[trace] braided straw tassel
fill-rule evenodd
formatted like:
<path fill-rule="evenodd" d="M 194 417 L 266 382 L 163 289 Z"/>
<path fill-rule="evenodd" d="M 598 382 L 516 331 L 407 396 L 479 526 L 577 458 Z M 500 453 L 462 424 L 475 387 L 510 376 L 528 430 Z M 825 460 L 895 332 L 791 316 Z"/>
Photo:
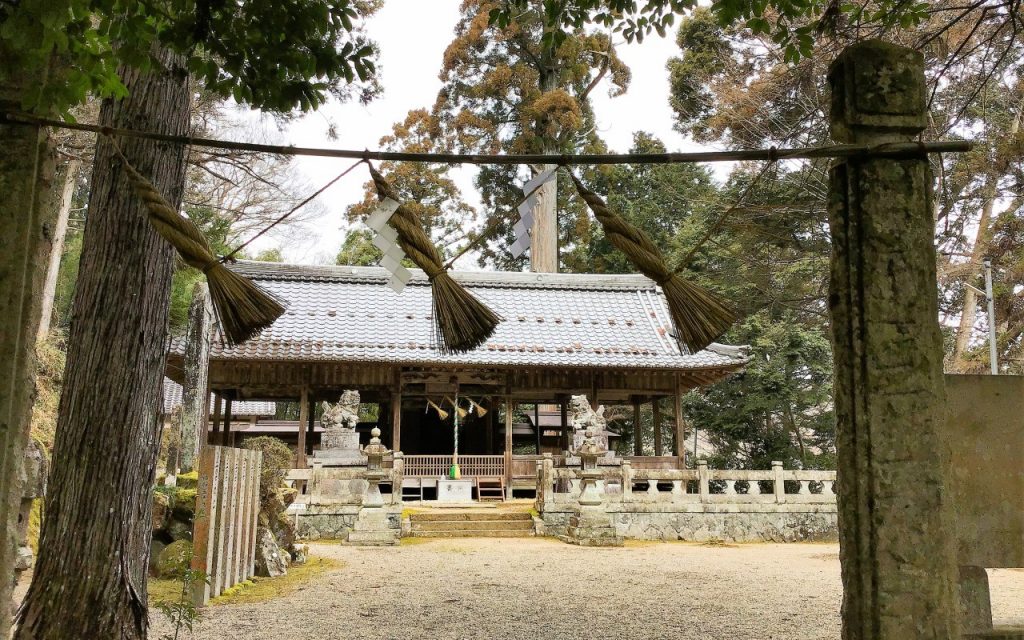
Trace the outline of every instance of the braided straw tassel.
<path fill-rule="evenodd" d="M 493 333 L 501 318 L 452 278 L 444 266 L 440 255 L 425 231 L 419 218 L 401 204 L 388 221 L 398 234 L 398 243 L 409 258 L 426 273 L 432 285 L 432 298 L 435 332 L 441 352 L 465 352 L 482 345 Z M 398 202 L 402 201 L 389 183 L 373 166 L 368 166 L 381 201 L 390 198 Z"/>
<path fill-rule="evenodd" d="M 192 220 L 184 217 L 164 199 L 153 185 L 137 171 L 125 157 L 115 141 L 110 139 L 126 170 L 128 179 L 136 193 L 143 201 L 148 212 L 149 221 L 158 233 L 174 247 L 184 262 L 204 272 L 208 283 L 212 304 L 227 344 L 236 345 L 253 337 L 276 320 L 286 310 L 283 304 L 251 281 L 233 272 L 217 259 L 204 236 Z"/>
<path fill-rule="evenodd" d="M 738 316 L 715 295 L 703 288 L 688 282 L 668 268 L 659 249 L 642 230 L 635 227 L 611 210 L 599 196 L 585 187 L 574 175 L 570 174 L 581 197 L 585 200 L 604 230 L 606 236 L 612 245 L 624 253 L 635 267 L 662 287 L 679 340 L 691 353 L 701 350 L 727 331 Z"/>

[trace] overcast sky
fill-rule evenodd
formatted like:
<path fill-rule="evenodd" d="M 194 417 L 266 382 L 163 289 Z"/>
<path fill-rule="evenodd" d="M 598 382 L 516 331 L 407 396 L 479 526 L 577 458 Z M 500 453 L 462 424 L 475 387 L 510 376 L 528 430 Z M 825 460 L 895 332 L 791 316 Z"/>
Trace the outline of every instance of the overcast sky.
<path fill-rule="evenodd" d="M 380 72 L 385 94 L 368 105 L 332 103 L 294 123 L 279 133 L 269 120 L 266 125 L 275 141 L 288 144 L 353 149 L 377 149 L 379 139 L 411 109 L 431 106 L 441 85 L 438 77 L 445 48 L 449 44 L 458 16 L 459 0 L 386 0 L 384 7 L 368 24 L 368 34 L 381 45 Z M 620 43 L 618 53 L 633 72 L 629 92 L 617 98 L 608 98 L 607 86 L 592 93 L 600 134 L 613 151 L 628 151 L 634 131 L 643 129 L 661 138 L 671 150 L 690 150 L 699 148 L 672 130 L 672 115 L 668 103 L 668 79 L 665 62 L 677 53 L 672 36 L 662 39 L 653 34 L 641 45 Z M 289 261 L 304 263 L 332 261 L 345 236 L 344 209 L 362 198 L 362 185 L 368 177 L 365 170 L 356 170 L 319 198 L 324 214 L 310 223 L 311 233 L 289 240 L 283 251 Z M 299 158 L 296 166 L 314 190 L 352 164 L 347 159 Z M 472 191 L 472 168 L 466 168 L 456 178 L 470 203 L 477 203 L 477 196 Z M 329 140 L 326 134 L 330 121 L 337 126 L 338 140 Z M 280 238 L 269 245 L 280 244 Z"/>

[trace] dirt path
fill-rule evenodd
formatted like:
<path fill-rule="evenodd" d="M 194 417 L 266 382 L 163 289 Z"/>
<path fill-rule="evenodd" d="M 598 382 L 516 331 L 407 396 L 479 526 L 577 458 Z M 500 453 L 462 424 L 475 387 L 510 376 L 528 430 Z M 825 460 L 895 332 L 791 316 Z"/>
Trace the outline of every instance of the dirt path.
<path fill-rule="evenodd" d="M 201 640 L 241 639 L 256 640 L 403 639 L 476 639 L 647 638 L 757 640 L 838 638 L 841 589 L 837 546 L 808 544 L 711 547 L 683 543 L 631 545 L 621 549 L 582 549 L 546 539 L 470 539 L 420 541 L 395 548 L 360 548 L 329 544 L 312 545 L 313 554 L 342 561 L 343 567 L 326 572 L 288 596 L 257 604 L 211 606 L 195 632 Z M 1005 570 L 990 572 L 995 623 L 1024 625 L 1024 570 Z M 153 639 L 167 631 L 158 613 L 153 612 Z"/>

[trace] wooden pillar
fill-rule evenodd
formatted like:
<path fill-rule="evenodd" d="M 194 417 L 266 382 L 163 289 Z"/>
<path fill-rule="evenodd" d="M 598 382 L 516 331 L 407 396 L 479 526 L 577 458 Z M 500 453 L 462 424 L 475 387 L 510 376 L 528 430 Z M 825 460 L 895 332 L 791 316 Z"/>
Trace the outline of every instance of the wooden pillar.
<path fill-rule="evenodd" d="M 541 452 L 542 442 L 541 443 L 542 435 L 542 428 L 540 422 L 539 403 L 534 403 L 534 417 L 536 441 L 536 454 L 540 456 Z"/>
<path fill-rule="evenodd" d="M 214 315 L 206 282 L 199 282 L 193 287 L 192 300 L 189 310 L 183 363 L 184 373 L 181 410 L 179 414 L 179 467 L 182 472 L 191 472 L 197 463 L 201 444 L 206 439 L 205 427 L 209 411 L 208 377 L 209 367 L 209 356 Z"/>
<path fill-rule="evenodd" d="M 844 640 L 869 640 L 893 638 L 942 639 L 959 637 L 956 591 L 957 572 L 954 525 L 944 475 L 940 427 L 944 412 L 943 343 L 939 324 L 931 174 L 927 156 L 920 154 L 901 158 L 864 156 L 839 160 L 831 168 L 828 205 L 832 252 L 829 299 L 835 366 L 835 408 L 837 428 L 839 536 L 843 586 L 842 633 Z M 877 144 L 912 141 L 927 125 L 927 95 L 922 53 L 873 39 L 847 47 L 830 69 L 832 135 L 838 143 Z"/>
<path fill-rule="evenodd" d="M 534 221 L 531 230 L 531 244 L 530 255 L 531 271 L 535 272 L 558 273 L 558 233 L 556 201 L 557 195 L 557 171 L 550 181 L 546 182 L 536 191 L 535 204 L 533 208 L 533 217 Z M 544 165 L 543 170 L 549 169 L 553 165 Z"/>
<path fill-rule="evenodd" d="M 494 403 L 492 398 L 488 403 L 488 411 L 484 419 L 485 421 L 484 427 L 485 433 L 485 451 L 489 454 L 493 455 L 495 446 L 494 430 L 495 426 L 494 413 Z"/>
<path fill-rule="evenodd" d="M 633 423 L 634 445 L 634 456 L 643 456 L 643 447 L 641 427 L 641 400 L 639 396 L 633 396 Z"/>
<path fill-rule="evenodd" d="M 512 499 L 513 495 L 512 482 L 512 430 L 514 405 L 511 398 L 507 396 L 505 400 L 505 442 L 504 457 L 506 480 L 506 493 L 508 499 Z"/>
<path fill-rule="evenodd" d="M 401 451 L 401 425 L 402 403 L 402 393 L 400 388 L 392 392 L 391 399 L 391 406 L 392 438 L 393 442 L 392 449 L 395 451 Z"/>
<path fill-rule="evenodd" d="M 223 441 L 224 446 L 234 446 L 234 435 L 231 430 L 232 414 L 232 396 L 228 395 L 225 401 Z"/>
<path fill-rule="evenodd" d="M 681 383 L 677 379 L 675 391 L 673 398 L 674 424 L 673 455 L 678 456 L 678 464 L 679 468 L 686 468 L 685 453 L 685 422 L 683 412 L 682 401 L 683 391 Z"/>
<path fill-rule="evenodd" d="M 560 415 L 561 437 L 563 451 L 569 450 L 571 443 L 569 442 L 568 423 L 568 398 L 563 395 L 560 399 Z"/>
<path fill-rule="evenodd" d="M 303 388 L 300 394 L 299 403 L 299 415 L 297 439 L 296 454 L 296 468 L 307 468 L 306 449 L 306 423 L 309 410 L 309 394 L 308 389 Z"/>
<path fill-rule="evenodd" d="M 214 405 L 213 428 L 209 443 L 217 445 L 223 444 L 220 439 L 221 435 L 222 409 L 223 398 L 219 393 L 215 392 L 213 394 Z"/>
<path fill-rule="evenodd" d="M 655 456 L 663 456 L 662 429 L 662 419 L 660 402 L 660 398 L 656 397 L 651 400 L 652 408 L 654 435 L 654 440 Z"/>
<path fill-rule="evenodd" d="M 306 451 L 307 458 L 312 457 L 315 437 L 315 413 L 316 404 L 309 400 L 308 405 L 306 423 L 307 430 L 306 445 Z M 307 399 L 309 396 L 308 391 L 307 393 Z"/>

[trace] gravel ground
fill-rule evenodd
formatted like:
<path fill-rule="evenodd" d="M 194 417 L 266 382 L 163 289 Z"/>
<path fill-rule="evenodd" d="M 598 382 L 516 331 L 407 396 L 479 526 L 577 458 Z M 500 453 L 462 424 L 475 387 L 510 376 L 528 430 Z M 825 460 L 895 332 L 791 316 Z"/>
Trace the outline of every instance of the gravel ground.
<path fill-rule="evenodd" d="M 345 566 L 326 573 L 290 595 L 263 604 L 221 605 L 208 608 L 195 633 L 200 640 L 241 639 L 478 639 L 645 638 L 758 640 L 838 638 L 841 591 L 837 545 L 817 544 L 751 544 L 715 548 L 688 543 L 636 544 L 619 549 L 583 549 L 547 539 L 436 539 L 392 548 L 364 548 L 325 544 L 312 544 L 312 554 L 341 560 Z M 997 624 L 1024 624 L 1024 570 L 992 572 L 993 608 Z M 155 612 L 153 638 L 166 631 Z"/>

